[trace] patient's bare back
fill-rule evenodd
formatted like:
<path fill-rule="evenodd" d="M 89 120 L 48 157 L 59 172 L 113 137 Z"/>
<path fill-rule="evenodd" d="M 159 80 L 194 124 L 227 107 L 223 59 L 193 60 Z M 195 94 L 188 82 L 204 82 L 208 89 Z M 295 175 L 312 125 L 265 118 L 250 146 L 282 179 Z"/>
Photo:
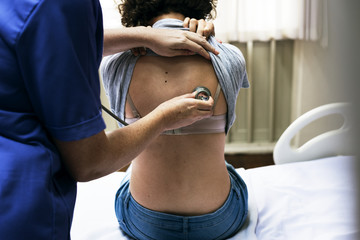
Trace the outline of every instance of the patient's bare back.
<path fill-rule="evenodd" d="M 130 190 L 135 200 L 145 207 L 158 211 L 186 215 L 197 215 L 212 212 L 219 208 L 225 201 L 229 192 L 230 183 L 228 174 L 225 166 L 224 155 L 225 133 L 218 133 L 214 134 L 195 134 L 176 136 L 169 136 L 161 135 L 141 154 L 133 162 L 132 176 L 130 186 Z M 144 116 L 161 103 L 176 96 L 191 92 L 198 86 L 206 86 L 214 96 L 218 83 L 217 78 L 210 61 L 198 56 L 167 57 L 149 56 L 143 56 L 138 60 L 133 73 L 129 93 L 140 115 Z M 214 115 L 225 114 L 227 110 L 226 103 L 223 93 L 221 92 L 217 103 L 214 109 Z M 133 117 L 131 110 L 127 103 L 126 108 L 126 118 Z"/>

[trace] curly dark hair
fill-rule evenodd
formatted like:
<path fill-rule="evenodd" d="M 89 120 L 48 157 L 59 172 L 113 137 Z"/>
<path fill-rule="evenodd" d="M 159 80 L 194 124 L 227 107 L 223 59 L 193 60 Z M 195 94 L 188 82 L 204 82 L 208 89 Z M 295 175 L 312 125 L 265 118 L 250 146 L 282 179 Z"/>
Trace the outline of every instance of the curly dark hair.
<path fill-rule="evenodd" d="M 198 19 L 214 19 L 216 15 L 216 9 L 217 0 L 122 0 L 118 7 L 120 13 L 122 17 L 122 24 L 126 27 L 142 26 L 146 26 L 150 25 L 150 21 L 154 18 L 162 14 L 166 14 L 171 12 L 180 13 L 187 17 Z"/>

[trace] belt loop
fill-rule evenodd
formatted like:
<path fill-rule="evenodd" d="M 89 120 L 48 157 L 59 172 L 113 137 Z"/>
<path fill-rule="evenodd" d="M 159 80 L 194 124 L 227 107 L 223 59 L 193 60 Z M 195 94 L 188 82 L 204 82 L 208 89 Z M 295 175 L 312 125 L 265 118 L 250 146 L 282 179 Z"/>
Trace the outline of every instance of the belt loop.
<path fill-rule="evenodd" d="M 183 217 L 183 233 L 185 237 L 185 239 L 188 239 L 188 217 Z"/>
<path fill-rule="evenodd" d="M 125 207 L 128 208 L 129 207 L 129 203 L 131 195 L 130 191 L 128 191 L 128 194 L 127 192 L 126 197 L 124 201 Z"/>
<path fill-rule="evenodd" d="M 241 194 L 239 187 L 239 185 L 236 181 L 236 179 L 234 175 L 232 174 L 234 173 L 229 172 L 230 182 L 232 191 L 233 189 L 235 193 L 238 200 L 240 198 Z"/>
<path fill-rule="evenodd" d="M 236 194 L 237 199 L 239 200 L 240 198 L 241 193 L 240 193 L 239 189 L 234 187 L 235 188 L 233 188 Z"/>

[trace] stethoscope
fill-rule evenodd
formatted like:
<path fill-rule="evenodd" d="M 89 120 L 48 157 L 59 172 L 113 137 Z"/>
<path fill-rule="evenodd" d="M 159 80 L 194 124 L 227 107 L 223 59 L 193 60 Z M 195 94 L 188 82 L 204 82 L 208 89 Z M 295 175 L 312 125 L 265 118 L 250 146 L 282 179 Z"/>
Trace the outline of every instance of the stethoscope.
<path fill-rule="evenodd" d="M 209 89 L 203 86 L 198 86 L 192 91 L 195 92 L 196 92 L 195 97 L 195 99 L 204 100 L 202 101 L 207 101 L 210 99 L 211 95 L 211 93 Z M 114 114 L 107 108 L 103 105 L 101 105 L 103 110 L 116 120 L 125 126 L 129 125 L 128 124 L 128 123 L 118 117 Z"/>

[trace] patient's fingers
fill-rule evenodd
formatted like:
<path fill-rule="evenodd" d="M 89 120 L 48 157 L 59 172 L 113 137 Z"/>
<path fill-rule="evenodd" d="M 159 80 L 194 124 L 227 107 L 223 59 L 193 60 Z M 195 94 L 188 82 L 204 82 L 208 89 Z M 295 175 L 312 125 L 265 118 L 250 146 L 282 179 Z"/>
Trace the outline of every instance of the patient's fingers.
<path fill-rule="evenodd" d="M 209 22 L 203 21 L 205 22 L 205 26 L 203 31 L 203 35 L 207 37 L 211 36 L 215 36 L 215 27 L 213 23 L 214 22 Z"/>
<path fill-rule="evenodd" d="M 205 20 L 202 19 L 198 21 L 197 24 L 197 28 L 196 33 L 197 33 L 202 36 L 209 37 L 205 35 L 204 36 L 206 24 Z"/>
<path fill-rule="evenodd" d="M 197 20 L 193 18 L 191 20 L 190 18 L 189 26 L 189 30 L 192 32 L 196 32 L 196 31 L 198 27 L 198 20 Z"/>
<path fill-rule="evenodd" d="M 190 20 L 189 16 L 188 18 L 187 16 L 184 20 L 183 25 L 184 28 L 189 28 Z"/>
<path fill-rule="evenodd" d="M 183 26 L 186 28 L 190 28 L 188 29 L 192 32 L 195 32 L 202 36 L 204 36 L 207 38 L 212 35 L 214 36 L 215 34 L 214 25 L 212 22 L 208 22 L 203 19 L 198 20 L 193 18 L 194 19 L 190 19 L 189 17 L 186 17 L 184 20 Z"/>

